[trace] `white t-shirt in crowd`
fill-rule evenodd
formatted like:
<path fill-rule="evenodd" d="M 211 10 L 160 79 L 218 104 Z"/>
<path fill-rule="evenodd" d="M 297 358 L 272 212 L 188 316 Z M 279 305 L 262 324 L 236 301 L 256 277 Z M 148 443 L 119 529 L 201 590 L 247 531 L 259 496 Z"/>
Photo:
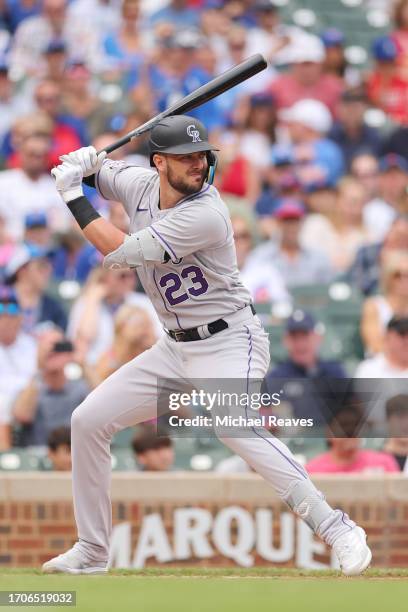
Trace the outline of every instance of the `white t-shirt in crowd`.
<path fill-rule="evenodd" d="M 258 262 L 251 263 L 250 261 L 241 271 L 241 278 L 243 283 L 250 292 L 254 302 L 263 302 L 267 301 L 278 302 L 291 302 L 292 299 L 286 288 L 284 279 L 272 262 L 265 261 L 260 266 Z"/>
<path fill-rule="evenodd" d="M 393 222 L 397 216 L 397 212 L 393 207 L 383 200 L 379 198 L 375 198 L 366 204 L 363 211 L 363 217 L 365 225 L 373 236 L 375 240 L 379 242 L 383 240 Z"/>
<path fill-rule="evenodd" d="M 11 420 L 11 412 L 13 403 L 16 398 L 18 393 L 27 385 L 37 370 L 37 345 L 34 339 L 21 331 L 12 345 L 6 346 L 0 343 L 0 423 L 9 423 Z"/>
<path fill-rule="evenodd" d="M 381 353 L 373 357 L 365 360 L 360 363 L 355 372 L 355 378 L 408 378 L 408 368 L 405 369 L 397 368 L 389 362 L 383 353 Z"/>
<path fill-rule="evenodd" d="M 20 241 L 24 232 L 24 218 L 29 213 L 45 212 L 50 226 L 53 231 L 66 231 L 69 227 L 71 220 L 69 210 L 63 203 L 55 187 L 55 181 L 50 175 L 44 174 L 37 180 L 31 180 L 22 169 L 13 169 L 0 172 L 0 215 L 5 218 L 7 234 Z"/>

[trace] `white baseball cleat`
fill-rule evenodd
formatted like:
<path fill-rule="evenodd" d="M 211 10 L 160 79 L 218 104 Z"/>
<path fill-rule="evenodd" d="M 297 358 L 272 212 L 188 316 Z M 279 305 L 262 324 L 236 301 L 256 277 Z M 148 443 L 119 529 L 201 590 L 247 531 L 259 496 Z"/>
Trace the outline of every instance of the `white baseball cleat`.
<path fill-rule="evenodd" d="M 333 548 L 339 560 L 342 572 L 345 576 L 351 576 L 358 575 L 365 571 L 371 562 L 372 556 L 371 550 L 366 543 L 366 532 L 360 527 L 356 526 L 348 533 L 338 538 L 333 544 Z"/>
<path fill-rule="evenodd" d="M 43 573 L 54 573 L 83 574 L 103 574 L 108 572 L 107 563 L 86 560 L 83 554 L 74 546 L 66 552 L 55 557 L 43 564 L 42 569 Z"/>

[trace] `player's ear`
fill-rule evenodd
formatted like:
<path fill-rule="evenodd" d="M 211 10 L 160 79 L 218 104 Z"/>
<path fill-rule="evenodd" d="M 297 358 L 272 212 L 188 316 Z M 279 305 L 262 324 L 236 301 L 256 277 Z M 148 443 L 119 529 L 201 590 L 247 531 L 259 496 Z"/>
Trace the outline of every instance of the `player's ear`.
<path fill-rule="evenodd" d="M 152 156 L 152 160 L 153 164 L 159 172 L 164 171 L 166 168 L 166 163 L 165 156 L 156 153 Z"/>

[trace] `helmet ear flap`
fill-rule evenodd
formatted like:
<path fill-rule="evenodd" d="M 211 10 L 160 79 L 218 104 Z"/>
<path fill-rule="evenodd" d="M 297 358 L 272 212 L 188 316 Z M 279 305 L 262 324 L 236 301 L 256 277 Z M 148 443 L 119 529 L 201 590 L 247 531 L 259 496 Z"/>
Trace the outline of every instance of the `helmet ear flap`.
<path fill-rule="evenodd" d="M 208 169 L 207 174 L 205 179 L 208 184 L 212 184 L 214 179 L 217 165 L 218 161 L 218 159 L 216 155 L 213 151 L 207 151 L 207 159 Z"/>

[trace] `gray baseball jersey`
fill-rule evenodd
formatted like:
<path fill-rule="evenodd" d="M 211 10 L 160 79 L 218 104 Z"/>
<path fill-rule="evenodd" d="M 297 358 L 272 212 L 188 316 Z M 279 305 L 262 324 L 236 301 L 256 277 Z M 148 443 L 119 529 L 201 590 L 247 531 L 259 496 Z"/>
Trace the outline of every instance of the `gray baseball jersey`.
<path fill-rule="evenodd" d="M 105 199 L 120 201 L 124 206 L 130 218 L 130 234 L 147 227 L 171 257 L 168 263 L 147 262 L 138 268 L 138 275 L 164 326 L 169 329 L 186 329 L 205 324 L 237 311 L 252 301 L 249 292 L 242 284 L 237 266 L 233 234 L 229 213 L 216 188 L 205 183 L 201 191 L 180 200 L 174 208 L 163 210 L 159 209 L 159 177 L 156 171 L 143 168 L 120 161 L 114 161 L 107 159 L 96 177 L 96 188 Z"/>
<path fill-rule="evenodd" d="M 213 381 L 234 379 L 234 388 L 239 392 L 258 389 L 269 365 L 269 340 L 259 321 L 245 305 L 250 302 L 250 295 L 240 281 L 228 211 L 214 187 L 205 186 L 201 192 L 181 200 L 174 208 L 162 212 L 159 208 L 159 181 L 157 172 L 108 160 L 96 177 L 97 188 L 105 198 L 122 201 L 130 217 L 132 233 L 147 227 L 161 243 L 172 259 L 166 264 L 148 263 L 138 268 L 140 278 L 164 325 L 171 329 L 196 327 L 238 311 L 228 328 L 199 342 L 176 342 L 165 333 L 153 347 L 125 364 L 95 388 L 72 414 L 72 475 L 75 518 L 78 526 L 78 546 L 87 559 L 104 564 L 108 558 L 112 526 L 112 507 L 110 497 L 111 471 L 110 442 L 113 434 L 125 428 L 157 417 L 158 376 L 163 380 L 185 379 L 196 380 L 206 376 L 205 388 L 214 390 Z M 322 510 L 322 496 L 308 479 L 307 473 L 283 443 L 260 428 L 249 428 L 246 435 L 226 435 L 215 429 L 216 435 L 274 487 L 280 497 L 293 507 L 307 498 L 309 523 L 312 510 L 319 519 L 318 534 L 330 544 L 354 526 L 341 511 L 331 509 L 325 502 Z M 236 415 L 246 413 L 246 406 L 236 405 Z"/>

